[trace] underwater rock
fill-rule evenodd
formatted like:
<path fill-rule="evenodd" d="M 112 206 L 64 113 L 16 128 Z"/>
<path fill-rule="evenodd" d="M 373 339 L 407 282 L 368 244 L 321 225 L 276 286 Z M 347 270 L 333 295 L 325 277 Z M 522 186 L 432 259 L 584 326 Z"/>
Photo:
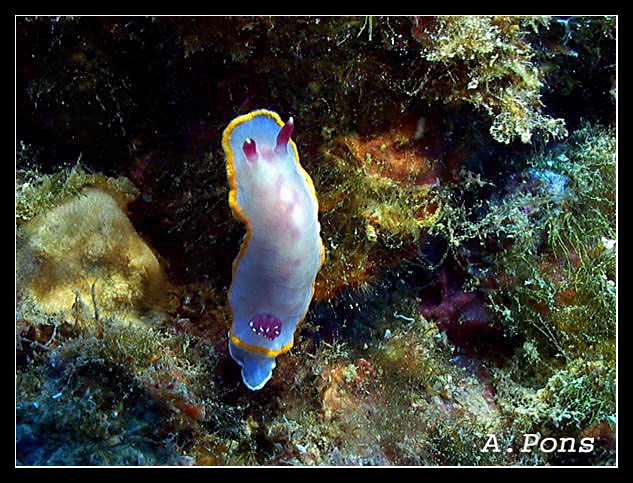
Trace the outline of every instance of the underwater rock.
<path fill-rule="evenodd" d="M 16 316 L 16 464 L 21 465 L 453 465 L 523 465 L 616 464 L 616 208 L 615 139 L 616 17 L 259 17 L 37 17 L 16 19 L 17 111 L 16 207 L 18 304 Z M 323 240 L 329 255 L 316 283 L 316 307 L 296 337 L 297 348 L 281 357 L 265 391 L 246 391 L 226 345 L 231 312 L 225 298 L 242 225 L 231 220 L 220 137 L 228 119 L 262 104 L 301 120 L 301 159 L 317 186 Z M 153 288 L 157 264 L 149 249 L 112 265 L 110 259 L 129 250 L 134 229 L 103 228 L 80 218 L 102 217 L 104 209 L 83 210 L 78 223 L 48 221 L 57 208 L 73 206 L 87 186 L 108 192 L 120 207 L 107 214 L 130 222 L 167 264 L 170 288 L 181 300 L 156 327 L 126 323 L 160 307 L 164 292 Z M 567 453 L 519 452 L 523 434 L 597 439 L 591 459 Z M 278 324 L 267 315 L 252 322 L 263 343 L 277 335 Z M 502 452 L 481 452 L 491 432 L 498 438 Z M 90 244 L 115 245 L 102 257 L 89 257 Z M 608 132 L 589 125 L 578 138 L 580 120 L 609 126 Z M 86 163 L 86 173 L 65 168 L 77 158 Z M 573 134 L 569 141 L 547 144 L 567 130 Z M 132 204 L 115 196 L 114 180 Z M 60 242 L 60 232 L 69 232 L 74 243 Z M 49 229 L 46 248 L 36 245 Z"/>
<path fill-rule="evenodd" d="M 31 310 L 52 314 L 62 314 L 68 320 L 95 319 L 115 314 L 120 318 L 137 321 L 142 317 L 147 321 L 148 311 L 162 307 L 165 284 L 162 268 L 153 252 L 138 234 L 122 209 L 110 195 L 97 189 L 87 189 L 80 195 L 38 216 L 23 226 L 18 235 L 16 258 L 16 277 L 20 310 L 27 312 Z"/>
<path fill-rule="evenodd" d="M 451 342 L 464 353 L 473 355 L 498 354 L 505 354 L 512 348 L 512 344 L 505 340 L 501 327 L 495 324 L 490 310 L 485 303 L 485 295 L 480 291 L 465 291 L 454 286 L 447 272 L 443 271 L 439 276 L 441 300 L 437 303 L 427 300 L 424 295 L 418 309 L 425 319 L 435 322 L 440 330 L 444 331 Z"/>

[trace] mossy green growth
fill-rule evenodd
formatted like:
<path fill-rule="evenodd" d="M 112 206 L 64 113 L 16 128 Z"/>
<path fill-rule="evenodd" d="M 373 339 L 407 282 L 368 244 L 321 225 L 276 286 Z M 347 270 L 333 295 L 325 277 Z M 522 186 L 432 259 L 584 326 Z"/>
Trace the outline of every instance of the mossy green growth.
<path fill-rule="evenodd" d="M 566 368 L 555 373 L 549 380 L 544 390 L 544 399 L 549 407 L 547 413 L 546 423 L 562 434 L 571 433 L 594 426 L 603 421 L 608 421 L 614 429 L 616 420 L 615 403 L 615 367 L 606 361 L 599 360 L 589 361 L 578 358 L 569 363 Z"/>
<path fill-rule="evenodd" d="M 40 344 L 22 339 L 21 350 L 29 354 L 17 373 L 18 458 L 19 464 L 36 465 L 129 465 L 182 464 L 188 461 L 181 449 L 168 441 L 170 433 L 198 432 L 207 407 L 218 418 L 215 386 L 210 377 L 217 361 L 213 349 L 203 341 L 194 341 L 187 335 L 169 335 L 161 331 L 107 318 L 96 324 L 64 324 L 58 321 L 48 344 Z M 52 320 L 39 320 L 39 329 Z"/>
<path fill-rule="evenodd" d="M 129 465 L 158 464 L 178 457 L 174 447 L 154 447 L 149 441 L 162 438 L 157 424 L 165 414 L 164 406 L 147 398 L 144 391 L 131 380 L 124 370 L 111 366 L 95 357 L 90 364 L 73 363 L 69 365 L 54 352 L 47 359 L 19 370 L 16 375 L 16 423 L 17 465 Z"/>
<path fill-rule="evenodd" d="M 432 186 L 411 184 L 402 186 L 386 176 L 379 176 L 369 173 L 365 165 L 367 161 L 356 156 L 345 146 L 346 140 L 340 139 L 322 152 L 322 160 L 316 164 L 313 176 L 318 193 L 322 234 L 327 254 L 325 263 L 317 278 L 316 299 L 329 299 L 345 286 L 357 287 L 372 279 L 379 266 L 386 267 L 400 261 L 400 251 L 415 246 L 437 219 L 440 208 Z"/>
<path fill-rule="evenodd" d="M 491 372 L 492 380 L 497 392 L 497 402 L 505 418 L 513 423 L 509 429 L 518 441 L 522 440 L 522 435 L 528 433 L 538 433 L 546 437 L 583 437 L 600 423 L 606 423 L 614 432 L 616 423 L 615 400 L 615 367 L 607 361 L 578 358 L 570 361 L 557 370 L 550 366 L 550 376 L 543 382 L 536 384 L 526 378 L 525 361 L 517 354 L 504 369 L 495 368 Z M 546 459 L 548 455 L 540 455 Z"/>
<path fill-rule="evenodd" d="M 383 370 L 386 378 L 399 385 L 412 385 L 419 388 L 431 396 L 450 394 L 453 379 L 459 377 L 459 372 L 455 367 L 447 364 L 451 357 L 450 347 L 444 335 L 434 323 L 419 318 L 412 322 L 394 330 L 387 339 L 377 343 L 370 359 Z M 416 313 L 413 306 L 411 313 Z"/>
<path fill-rule="evenodd" d="M 79 162 L 74 165 L 62 168 L 53 173 L 45 174 L 33 169 L 18 166 L 16 174 L 16 223 L 21 224 L 48 210 L 66 200 L 78 195 L 87 187 L 91 186 L 100 188 L 113 196 L 122 209 L 138 195 L 138 190 L 130 180 L 124 177 L 112 178 L 99 173 L 89 173 Z"/>
<path fill-rule="evenodd" d="M 18 373 L 16 381 L 19 399 L 16 405 L 16 411 L 18 424 L 16 425 L 17 457 L 16 464 L 21 465 L 133 465 L 138 464 L 138 457 L 144 453 L 143 449 L 134 446 L 134 442 L 123 439 L 121 435 L 125 433 L 128 422 L 134 426 L 141 421 L 132 422 L 130 413 L 125 413 L 117 403 L 105 405 L 102 403 L 113 395 L 109 391 L 81 390 L 68 389 L 58 397 L 59 392 L 43 391 L 36 394 L 24 391 L 25 382 L 22 374 Z M 139 431 L 136 435 L 140 441 L 146 431 Z M 45 378 L 47 374 L 41 373 L 40 378 Z M 63 447 L 62 451 L 54 450 Z M 34 378 L 34 372 L 29 375 Z"/>
<path fill-rule="evenodd" d="M 63 358 L 73 361 L 74 365 L 93 364 L 97 362 L 124 368 L 132 374 L 142 370 L 146 370 L 159 359 L 166 349 L 165 344 L 166 339 L 158 332 L 150 328 L 135 326 L 131 324 L 117 324 L 106 320 L 101 329 L 101 334 L 100 338 L 96 333 L 67 341 L 63 346 L 61 352 Z"/>
<path fill-rule="evenodd" d="M 503 196 L 485 200 L 478 198 L 476 192 L 491 183 L 467 172 L 461 185 L 440 191 L 443 209 L 441 219 L 429 230 L 446 238 L 450 251 L 458 257 L 466 244 L 474 245 L 493 244 L 493 249 L 482 255 L 482 264 L 475 270 L 468 266 L 472 276 L 467 285 L 486 285 L 488 276 L 494 276 L 497 282 L 496 287 L 488 291 L 490 305 L 509 335 L 526 333 L 534 337 L 540 350 L 547 346 L 547 354 L 563 358 L 589 354 L 595 354 L 613 361 L 615 356 L 615 191 L 616 185 L 615 134 L 611 128 L 586 126 L 573 134 L 568 141 L 556 148 L 537 154 L 526 162 L 526 170 L 501 192 Z M 468 207 L 461 201 L 466 195 L 475 199 Z"/>
<path fill-rule="evenodd" d="M 512 229 L 512 245 L 492 258 L 494 270 L 504 274 L 508 282 L 491 293 L 492 305 L 496 312 L 501 315 L 508 330 L 528 331 L 560 357 L 603 357 L 613 362 L 615 358 L 616 260 L 615 237 L 615 135 L 612 129 L 587 126 L 574 134 L 565 146 L 538 156 L 530 161 L 531 168 L 539 173 L 552 173 L 567 184 L 562 193 L 551 186 L 531 192 L 528 205 L 524 199 L 513 208 L 529 207 L 541 212 L 527 215 L 534 222 L 531 229 L 519 223 L 520 230 Z"/>
<path fill-rule="evenodd" d="M 460 201 L 464 195 L 472 196 L 489 183 L 472 175 L 464 177 L 464 181 L 450 193 L 443 192 L 442 219 L 432 228 L 448 240 L 449 251 L 459 262 L 466 252 L 471 258 L 478 245 L 489 248 L 479 256 L 480 266 L 464 265 L 469 275 L 466 285 L 485 287 L 495 321 L 507 335 L 521 343 L 505 367 L 491 370 L 492 383 L 496 389 L 498 406 L 512 423 L 515 433 L 537 431 L 546 436 L 580 437 L 586 431 L 605 421 L 613 427 L 615 422 L 616 250 L 616 176 L 615 133 L 612 128 L 586 125 L 571 135 L 567 142 L 540 152 L 525 162 L 525 171 L 500 189 L 497 196 L 476 202 L 468 208 Z"/>
<path fill-rule="evenodd" d="M 478 16 L 442 17 L 416 17 L 413 33 L 422 45 L 422 56 L 429 64 L 428 71 L 415 92 L 425 98 L 447 103 L 466 104 L 484 112 L 493 119 L 489 132 L 496 141 L 507 144 L 518 137 L 523 143 L 530 143 L 533 133 L 537 131 L 546 137 L 561 138 L 567 135 L 564 120 L 547 116 L 542 112 L 541 91 L 543 84 L 543 74 L 538 64 L 533 61 L 534 49 L 527 39 L 527 34 L 545 26 L 549 21 L 547 17 Z"/>

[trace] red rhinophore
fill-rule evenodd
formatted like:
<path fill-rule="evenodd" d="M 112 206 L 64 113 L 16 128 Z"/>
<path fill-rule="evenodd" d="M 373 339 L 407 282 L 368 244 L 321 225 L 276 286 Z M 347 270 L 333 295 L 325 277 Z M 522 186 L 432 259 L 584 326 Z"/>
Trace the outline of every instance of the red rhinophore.
<path fill-rule="evenodd" d="M 290 117 L 286 124 L 282 127 L 277 137 L 275 152 L 286 152 L 286 147 L 291 136 L 294 126 L 292 117 Z"/>
<path fill-rule="evenodd" d="M 243 150 L 246 157 L 248 161 L 253 162 L 257 161 L 258 157 L 255 141 L 247 137 L 243 145 Z"/>
<path fill-rule="evenodd" d="M 249 321 L 249 326 L 254 333 L 258 335 L 266 338 L 271 341 L 278 337 L 281 333 L 282 327 L 282 321 L 273 315 L 264 313 L 265 314 L 258 314 Z"/>

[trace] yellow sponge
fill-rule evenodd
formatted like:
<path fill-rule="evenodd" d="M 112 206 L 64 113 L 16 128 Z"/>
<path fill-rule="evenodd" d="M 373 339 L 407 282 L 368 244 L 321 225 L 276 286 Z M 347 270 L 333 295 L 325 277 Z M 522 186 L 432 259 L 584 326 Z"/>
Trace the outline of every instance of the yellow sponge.
<path fill-rule="evenodd" d="M 116 314 L 116 318 L 137 321 L 158 309 L 165 298 L 165 277 L 156 256 L 135 230 L 129 219 L 112 197 L 101 190 L 91 188 L 85 190 L 78 196 L 38 216 L 20 228 L 16 250 L 16 277 L 19 304 L 46 313 L 61 314 L 71 322 L 81 310 L 103 317 Z"/>

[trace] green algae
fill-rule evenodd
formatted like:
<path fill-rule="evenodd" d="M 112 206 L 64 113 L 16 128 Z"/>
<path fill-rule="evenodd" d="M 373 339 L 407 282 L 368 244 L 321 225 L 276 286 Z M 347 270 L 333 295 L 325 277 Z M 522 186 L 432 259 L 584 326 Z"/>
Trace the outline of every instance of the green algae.
<path fill-rule="evenodd" d="M 41 173 L 36 168 L 28 167 L 25 160 L 24 164 L 19 164 L 16 174 L 16 223 L 22 224 L 66 200 L 77 196 L 87 187 L 99 187 L 110 193 L 118 202 L 122 208 L 138 195 L 138 191 L 131 181 L 125 177 L 112 178 L 99 173 L 91 173 L 78 162 L 74 165 L 62 168 L 52 173 Z"/>
<path fill-rule="evenodd" d="M 428 98 L 449 103 L 467 103 L 487 113 L 493 119 L 489 134 L 497 141 L 507 144 L 517 137 L 524 143 L 530 143 L 533 131 L 539 130 L 543 134 L 557 139 L 567 135 L 563 119 L 555 119 L 542 114 L 540 90 L 543 86 L 542 75 L 538 65 L 532 61 L 535 52 L 526 37 L 528 31 L 536 31 L 548 23 L 547 17 L 510 17 L 464 16 L 458 17 L 418 18 L 413 33 L 421 41 L 423 58 L 431 64 L 425 79 L 415 91 Z"/>
<path fill-rule="evenodd" d="M 498 323 L 507 335 L 523 341 L 506 369 L 495 369 L 492 373 L 498 395 L 497 401 L 522 432 L 539 431 L 546 435 L 573 436 L 604 421 L 615 421 L 615 332 L 616 328 L 615 233 L 615 138 L 613 130 L 597 126 L 586 126 L 572 134 L 568 142 L 533 156 L 526 164 L 532 171 L 519 187 L 501 199 L 478 204 L 467 212 L 455 202 L 457 190 L 446 197 L 443 218 L 434 228 L 443 231 L 450 241 L 449 248 L 454 254 L 469 240 L 495 240 L 498 248 L 483 259 L 485 268 L 465 283 L 473 287 L 487 284 L 488 273 L 501 274 L 496 285 L 487 292 L 488 302 Z M 563 184 L 556 187 L 547 183 L 533 183 L 531 176 L 544 176 Z M 462 189 L 466 191 L 480 188 L 483 183 L 475 183 L 469 178 Z"/>
<path fill-rule="evenodd" d="M 125 179 L 90 172 L 100 162 L 125 175 L 147 149 L 162 152 L 150 161 L 149 174 L 135 179 L 147 202 L 135 220 L 189 280 L 203 281 L 180 289 L 182 301 L 199 297 L 198 304 L 185 302 L 160 323 L 144 329 L 98 314 L 92 300 L 78 300 L 88 309 L 78 310 L 73 324 L 52 314 L 18 313 L 17 464 L 441 465 L 614 464 L 615 450 L 601 444 L 589 460 L 570 455 L 481 452 L 489 433 L 497 434 L 501 448 L 517 447 L 524 433 L 581 438 L 606 421 L 615 430 L 615 299 L 616 295 L 615 140 L 613 129 L 592 124 L 578 127 L 552 99 L 552 91 L 574 98 L 593 75 L 603 80 L 616 71 L 608 49 L 616 31 L 613 16 L 568 21 L 569 36 L 558 19 L 523 17 L 426 18 L 385 17 L 301 18 L 238 17 L 187 19 L 158 18 L 84 22 L 81 18 L 28 20 L 50 51 L 37 62 L 50 63 L 30 87 L 29 98 L 39 103 L 52 126 L 71 126 L 64 102 L 86 99 L 114 127 L 115 135 L 94 124 L 78 138 L 57 139 L 86 153 L 82 166 L 42 171 L 27 167 L 35 151 L 20 147 L 16 189 L 16 224 L 22 224 L 90 186 L 115 183 L 108 191 L 121 193 L 122 207 L 139 192 Z M 341 328 L 332 337 L 310 316 L 293 350 L 282 360 L 265 393 L 245 392 L 236 369 L 226 363 L 226 318 L 221 309 L 232 258 L 223 247 L 236 246 L 239 233 L 229 215 L 219 145 L 199 157 L 163 140 L 181 136 L 182 118 L 162 112 L 158 98 L 170 105 L 196 105 L 194 118 L 204 117 L 213 133 L 250 101 L 295 115 L 308 171 L 315 174 L 320 193 L 331 193 L 332 211 L 321 214 L 341 277 L 360 290 L 342 289 L 330 303 L 315 304 L 315 314 L 328 304 Z M 464 123 L 473 154 L 428 193 L 369 178 L 352 155 L 320 154 L 355 129 L 373 134 L 390 125 L 407 109 L 420 116 L 440 114 L 442 142 L 451 145 L 463 134 L 453 127 Z M 498 363 L 484 359 L 468 362 L 435 323 L 419 316 L 418 285 L 438 276 L 438 266 L 463 271 L 463 292 L 479 289 L 513 352 Z M 425 240 L 427 231 L 447 244 L 446 254 L 424 265 L 426 279 L 416 279 L 402 249 Z M 588 112 L 599 103 L 610 112 L 614 106 L 599 95 L 573 113 L 608 123 L 612 115 Z M 486 131 L 501 145 L 528 140 L 535 151 L 489 151 Z M 116 76 L 129 52 L 149 60 L 139 72 Z M 77 65 L 79 81 L 67 82 L 60 95 L 50 94 L 74 71 L 63 66 L 67 56 Z M 473 159 L 485 166 L 482 172 L 458 171 Z M 415 215 L 430 206 L 441 207 L 421 224 Z M 543 142 L 564 135 L 563 117 L 572 136 L 559 144 Z M 218 89 L 206 105 L 209 85 Z M 380 280 L 389 276 L 399 280 L 393 286 Z M 385 265 L 393 260 L 401 264 L 389 271 Z M 170 249 L 181 244 L 186 257 Z"/>
<path fill-rule="evenodd" d="M 565 154 L 547 153 L 530 164 L 538 169 L 549 169 L 569 179 L 568 192 L 561 204 L 554 194 L 541 191 L 534 195 L 542 207 L 544 219 L 541 233 L 522 225 L 513 234 L 512 246 L 500 253 L 492 263 L 512 279 L 511 286 L 491 292 L 493 297 L 508 300 L 508 305 L 504 308 L 497 304 L 493 306 L 498 313 L 510 309 L 514 323 L 527 323 L 544 335 L 561 356 L 586 354 L 588 348 L 597 349 L 601 344 L 608 343 L 611 347 L 609 359 L 614 361 L 615 315 L 615 250 L 609 245 L 615 238 L 615 140 L 613 132 L 606 129 L 585 127 L 571 138 Z"/>

